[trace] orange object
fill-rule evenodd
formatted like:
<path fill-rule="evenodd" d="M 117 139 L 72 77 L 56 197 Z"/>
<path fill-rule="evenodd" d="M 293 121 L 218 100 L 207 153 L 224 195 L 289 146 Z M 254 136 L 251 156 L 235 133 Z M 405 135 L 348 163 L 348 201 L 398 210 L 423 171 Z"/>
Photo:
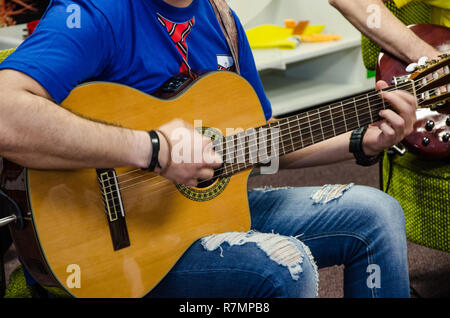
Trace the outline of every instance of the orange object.
<path fill-rule="evenodd" d="M 296 25 L 296 24 L 295 20 L 291 19 L 285 19 L 284 21 L 286 29 L 287 28 L 295 29 Z"/>
<path fill-rule="evenodd" d="M 303 42 L 319 42 L 336 41 L 341 39 L 341 36 L 337 35 L 329 34 L 314 34 L 310 35 L 301 35 L 301 38 Z"/>
<path fill-rule="evenodd" d="M 300 21 L 296 26 L 294 29 L 293 34 L 295 35 L 299 35 L 303 34 L 304 31 L 309 24 L 309 21 Z"/>

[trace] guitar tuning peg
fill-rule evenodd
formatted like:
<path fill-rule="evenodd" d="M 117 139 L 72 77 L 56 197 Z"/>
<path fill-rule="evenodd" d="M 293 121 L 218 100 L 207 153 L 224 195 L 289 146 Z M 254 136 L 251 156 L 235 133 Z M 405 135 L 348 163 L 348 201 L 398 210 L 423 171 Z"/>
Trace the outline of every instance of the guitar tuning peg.
<path fill-rule="evenodd" d="M 429 63 L 429 61 L 428 57 L 424 56 L 420 58 L 417 63 L 419 66 L 423 66 Z"/>
<path fill-rule="evenodd" d="M 418 64 L 416 63 L 412 63 L 408 65 L 406 69 L 407 72 L 411 73 L 415 71 L 417 71 L 418 67 Z"/>

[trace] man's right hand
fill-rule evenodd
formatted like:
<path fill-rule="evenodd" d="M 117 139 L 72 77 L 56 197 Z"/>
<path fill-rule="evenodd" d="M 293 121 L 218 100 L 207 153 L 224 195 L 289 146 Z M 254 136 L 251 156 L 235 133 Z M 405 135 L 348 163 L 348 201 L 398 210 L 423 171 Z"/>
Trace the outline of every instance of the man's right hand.
<path fill-rule="evenodd" d="M 200 180 L 208 180 L 213 178 L 215 168 L 221 167 L 223 161 L 221 156 L 213 150 L 211 139 L 203 136 L 195 130 L 193 126 L 180 119 L 176 119 L 159 127 L 157 131 L 160 138 L 160 146 L 159 161 L 162 169 L 156 171 L 165 177 L 178 183 L 190 186 L 197 186 Z"/>

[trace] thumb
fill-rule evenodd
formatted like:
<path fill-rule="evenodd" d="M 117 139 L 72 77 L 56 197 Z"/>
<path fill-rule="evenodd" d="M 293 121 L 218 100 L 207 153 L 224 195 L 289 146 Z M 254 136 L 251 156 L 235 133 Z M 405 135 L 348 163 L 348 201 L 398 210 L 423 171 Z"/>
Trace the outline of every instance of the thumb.
<path fill-rule="evenodd" d="M 377 82 L 376 85 L 376 89 L 379 90 L 389 87 L 389 85 L 384 81 L 381 80 Z"/>

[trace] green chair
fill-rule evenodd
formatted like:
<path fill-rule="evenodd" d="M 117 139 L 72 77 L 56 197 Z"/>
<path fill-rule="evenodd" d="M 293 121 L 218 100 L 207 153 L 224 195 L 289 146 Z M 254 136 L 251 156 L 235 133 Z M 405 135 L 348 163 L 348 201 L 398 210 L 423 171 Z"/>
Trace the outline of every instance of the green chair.
<path fill-rule="evenodd" d="M 14 47 L 13 49 L 1 50 L 0 53 L 0 63 L 4 61 L 7 57 L 15 51 Z"/>
<path fill-rule="evenodd" d="M 450 159 L 437 162 L 423 159 L 408 152 L 404 156 L 396 155 L 389 151 L 385 153 L 380 168 L 380 187 L 389 194 L 396 198 L 402 206 L 405 214 L 406 230 L 407 237 L 409 241 L 428 247 L 443 251 L 450 252 L 450 190 Z M 416 1 L 410 3 L 400 9 L 391 1 L 385 4 L 405 25 L 430 23 L 431 17 L 430 7 L 422 2 Z M 377 61 L 381 48 L 362 34 L 362 54 L 365 67 L 372 71 L 376 69 Z"/>
<path fill-rule="evenodd" d="M 431 161 L 420 158 L 412 154 L 407 152 L 404 156 L 385 154 L 381 167 L 381 183 L 382 189 L 399 201 L 405 213 L 406 233 L 409 241 L 431 248 L 443 251 L 450 252 L 450 159 L 439 161 Z"/>

